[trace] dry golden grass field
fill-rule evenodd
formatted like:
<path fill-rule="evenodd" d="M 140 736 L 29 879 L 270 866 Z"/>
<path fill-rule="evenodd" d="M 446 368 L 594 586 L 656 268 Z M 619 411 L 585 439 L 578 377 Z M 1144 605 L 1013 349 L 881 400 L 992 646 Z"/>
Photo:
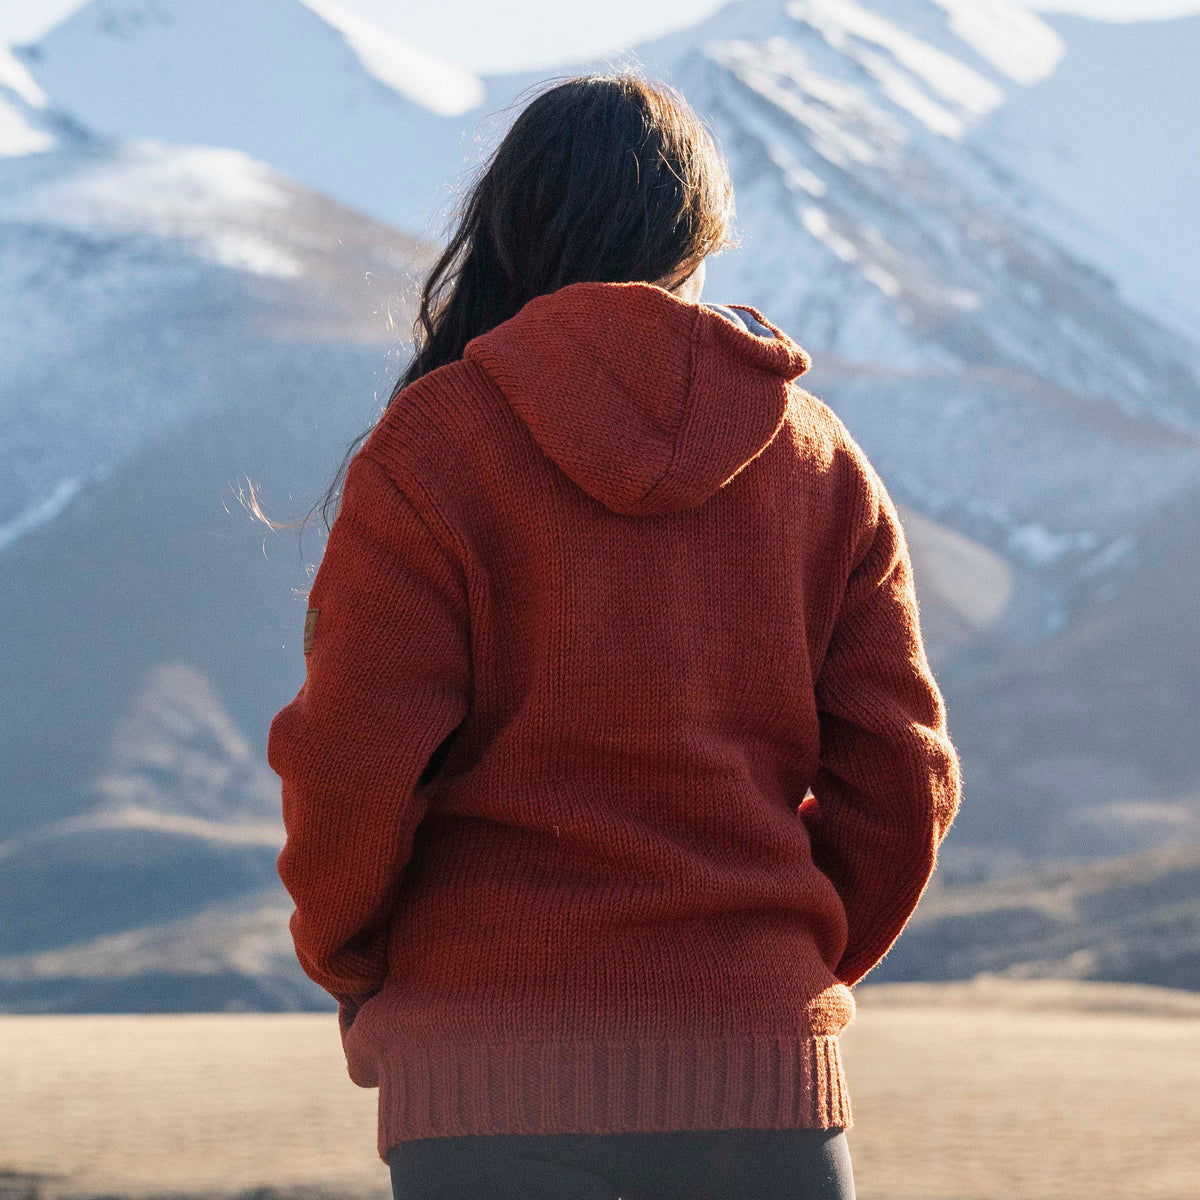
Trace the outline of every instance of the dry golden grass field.
<path fill-rule="evenodd" d="M 1196 1200 L 1200 1195 L 1200 995 L 1158 988 L 1108 984 L 990 979 L 967 984 L 864 985 L 856 990 L 860 1010 L 842 1040 L 856 1123 L 849 1135 L 859 1200 Z M 60 1197 L 242 1197 L 247 1200 L 391 1197 L 387 1171 L 375 1153 L 375 1091 L 360 1090 L 348 1080 L 333 1015 L 200 1014 L 196 1015 L 0 1016 L 0 1200 L 56 1200 Z"/>

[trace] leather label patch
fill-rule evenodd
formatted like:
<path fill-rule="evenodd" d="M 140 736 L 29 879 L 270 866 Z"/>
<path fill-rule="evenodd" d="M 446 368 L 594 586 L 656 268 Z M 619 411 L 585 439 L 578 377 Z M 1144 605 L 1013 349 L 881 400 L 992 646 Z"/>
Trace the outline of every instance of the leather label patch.
<path fill-rule="evenodd" d="M 303 652 L 307 655 L 312 650 L 315 638 L 317 620 L 320 608 L 309 608 L 306 613 L 303 636 Z"/>

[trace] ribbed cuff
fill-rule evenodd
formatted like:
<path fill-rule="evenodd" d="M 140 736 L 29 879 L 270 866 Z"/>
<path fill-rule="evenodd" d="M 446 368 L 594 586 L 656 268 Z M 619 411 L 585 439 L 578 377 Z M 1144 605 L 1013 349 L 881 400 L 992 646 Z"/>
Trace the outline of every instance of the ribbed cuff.
<path fill-rule="evenodd" d="M 402 1141 L 426 1137 L 492 1134 L 594 1133 L 667 1130 L 749 1128 L 852 1127 L 852 1113 L 837 1035 L 760 1034 L 711 1039 L 683 1038 L 633 1043 L 526 1043 L 487 1046 L 443 1040 L 406 1045 L 390 1037 L 379 1061 L 379 1157 L 386 1163 L 388 1149 Z"/>

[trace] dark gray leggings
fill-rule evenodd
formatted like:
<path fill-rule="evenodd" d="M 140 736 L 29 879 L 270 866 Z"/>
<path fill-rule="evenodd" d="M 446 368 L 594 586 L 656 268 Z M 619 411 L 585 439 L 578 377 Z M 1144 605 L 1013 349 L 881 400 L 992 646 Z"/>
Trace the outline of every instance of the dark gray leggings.
<path fill-rule="evenodd" d="M 856 1200 L 848 1142 L 843 1128 L 775 1130 L 748 1129 L 604 1134 L 488 1135 L 417 1139 L 399 1144 L 388 1151 L 394 1200 Z"/>

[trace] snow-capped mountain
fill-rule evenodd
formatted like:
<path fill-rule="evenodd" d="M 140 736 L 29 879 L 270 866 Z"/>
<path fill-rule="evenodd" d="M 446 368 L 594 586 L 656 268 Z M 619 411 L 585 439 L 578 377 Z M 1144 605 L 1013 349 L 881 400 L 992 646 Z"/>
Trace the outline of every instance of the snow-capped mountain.
<path fill-rule="evenodd" d="M 678 62 L 692 54 L 772 42 L 777 57 L 813 83 L 807 102 L 810 118 L 847 97 L 875 113 L 886 137 L 887 117 L 898 115 L 999 173 L 1026 214 L 1089 259 L 1096 259 L 1134 299 L 1197 329 L 1200 319 L 1200 241 L 1192 218 L 1200 192 L 1195 114 L 1200 98 L 1193 65 L 1200 50 L 1200 17 L 1116 24 L 1061 14 L 1033 13 L 1010 0 L 735 0 L 700 25 L 635 48 L 648 69 L 692 83 Z M 16 51 L 55 100 L 104 133 L 240 148 L 340 200 L 425 237 L 463 175 L 498 131 L 493 112 L 541 74 L 477 77 L 450 61 L 427 54 L 326 0 L 93 0 L 36 44 Z M 822 139 L 818 122 L 812 140 L 846 162 L 858 162 L 857 142 Z M 562 69 L 604 69 L 623 55 Z"/>
<path fill-rule="evenodd" d="M 422 214 L 438 197 L 462 127 L 460 115 L 481 103 L 484 87 L 470 71 L 417 49 L 327 0 L 95 0 L 65 19 L 37 44 L 14 51 L 55 101 L 100 134 L 124 138 L 159 138 L 178 143 L 237 148 L 280 169 L 292 177 L 381 220 L 394 221 L 398 213 Z M 427 214 L 410 223 L 419 231 L 431 219 Z"/>
<path fill-rule="evenodd" d="M 1170 20 L 1112 23 L 1055 13 L 1041 17 L 1061 38 L 1066 51 L 1053 72 L 1030 86 L 1012 90 L 1003 104 L 973 126 L 968 139 L 983 152 L 1035 186 L 1031 212 L 1053 235 L 1107 270 L 1123 294 L 1187 331 L 1200 325 L 1200 182 L 1200 15 Z"/>
<path fill-rule="evenodd" d="M 396 284 L 421 256 L 416 241 L 342 210 L 239 151 L 153 143 L 110 144 L 49 116 L 32 128 L 47 139 L 37 150 L 0 159 L 0 329 L 0 440 L 7 449 L 0 477 L 0 551 L 58 515 L 81 491 L 203 412 L 215 412 L 243 391 L 235 372 L 247 369 L 229 354 L 214 354 L 204 335 L 233 338 L 251 353 L 259 338 L 295 337 L 357 340 L 385 336 L 383 322 L 371 312 L 387 295 L 363 284 L 358 268 L 370 269 L 372 278 Z M 237 327 L 252 309 L 254 331 Z"/>
<path fill-rule="evenodd" d="M 757 304 L 815 354 L 810 385 L 839 410 L 905 501 L 1033 568 L 1083 570 L 1120 558 L 1126 529 L 1198 477 L 1195 437 L 1200 430 L 1200 319 L 1136 304 L 1087 258 L 1066 248 L 1047 227 L 1069 196 L 1048 197 L 1017 173 L 1011 157 L 991 157 L 982 128 L 1022 97 L 1025 107 L 1011 129 L 1037 128 L 1035 93 L 1072 60 L 1065 40 L 1048 21 L 1005 0 L 738 0 L 694 28 L 636 47 L 626 58 L 677 84 L 715 128 L 734 170 L 743 247 L 712 262 L 710 296 Z M 482 104 L 452 116 L 415 90 L 388 92 L 335 23 L 336 10 L 284 0 L 234 6 L 190 0 L 95 0 L 22 55 L 37 80 L 79 117 L 111 132 L 233 145 L 263 157 L 349 202 L 415 229 L 444 205 L 462 171 L 504 131 L 494 114 L 539 77 L 526 74 L 483 79 Z M 1069 618 L 1070 601 L 1051 603 L 1034 625 L 1047 632 Z M 330 79 L 368 90 L 373 102 L 330 99 Z M 404 145 L 393 170 L 379 171 L 379 147 Z M 472 89 L 448 73 L 441 82 L 468 107 Z M 1101 54 L 1090 87 L 1106 88 Z"/>

